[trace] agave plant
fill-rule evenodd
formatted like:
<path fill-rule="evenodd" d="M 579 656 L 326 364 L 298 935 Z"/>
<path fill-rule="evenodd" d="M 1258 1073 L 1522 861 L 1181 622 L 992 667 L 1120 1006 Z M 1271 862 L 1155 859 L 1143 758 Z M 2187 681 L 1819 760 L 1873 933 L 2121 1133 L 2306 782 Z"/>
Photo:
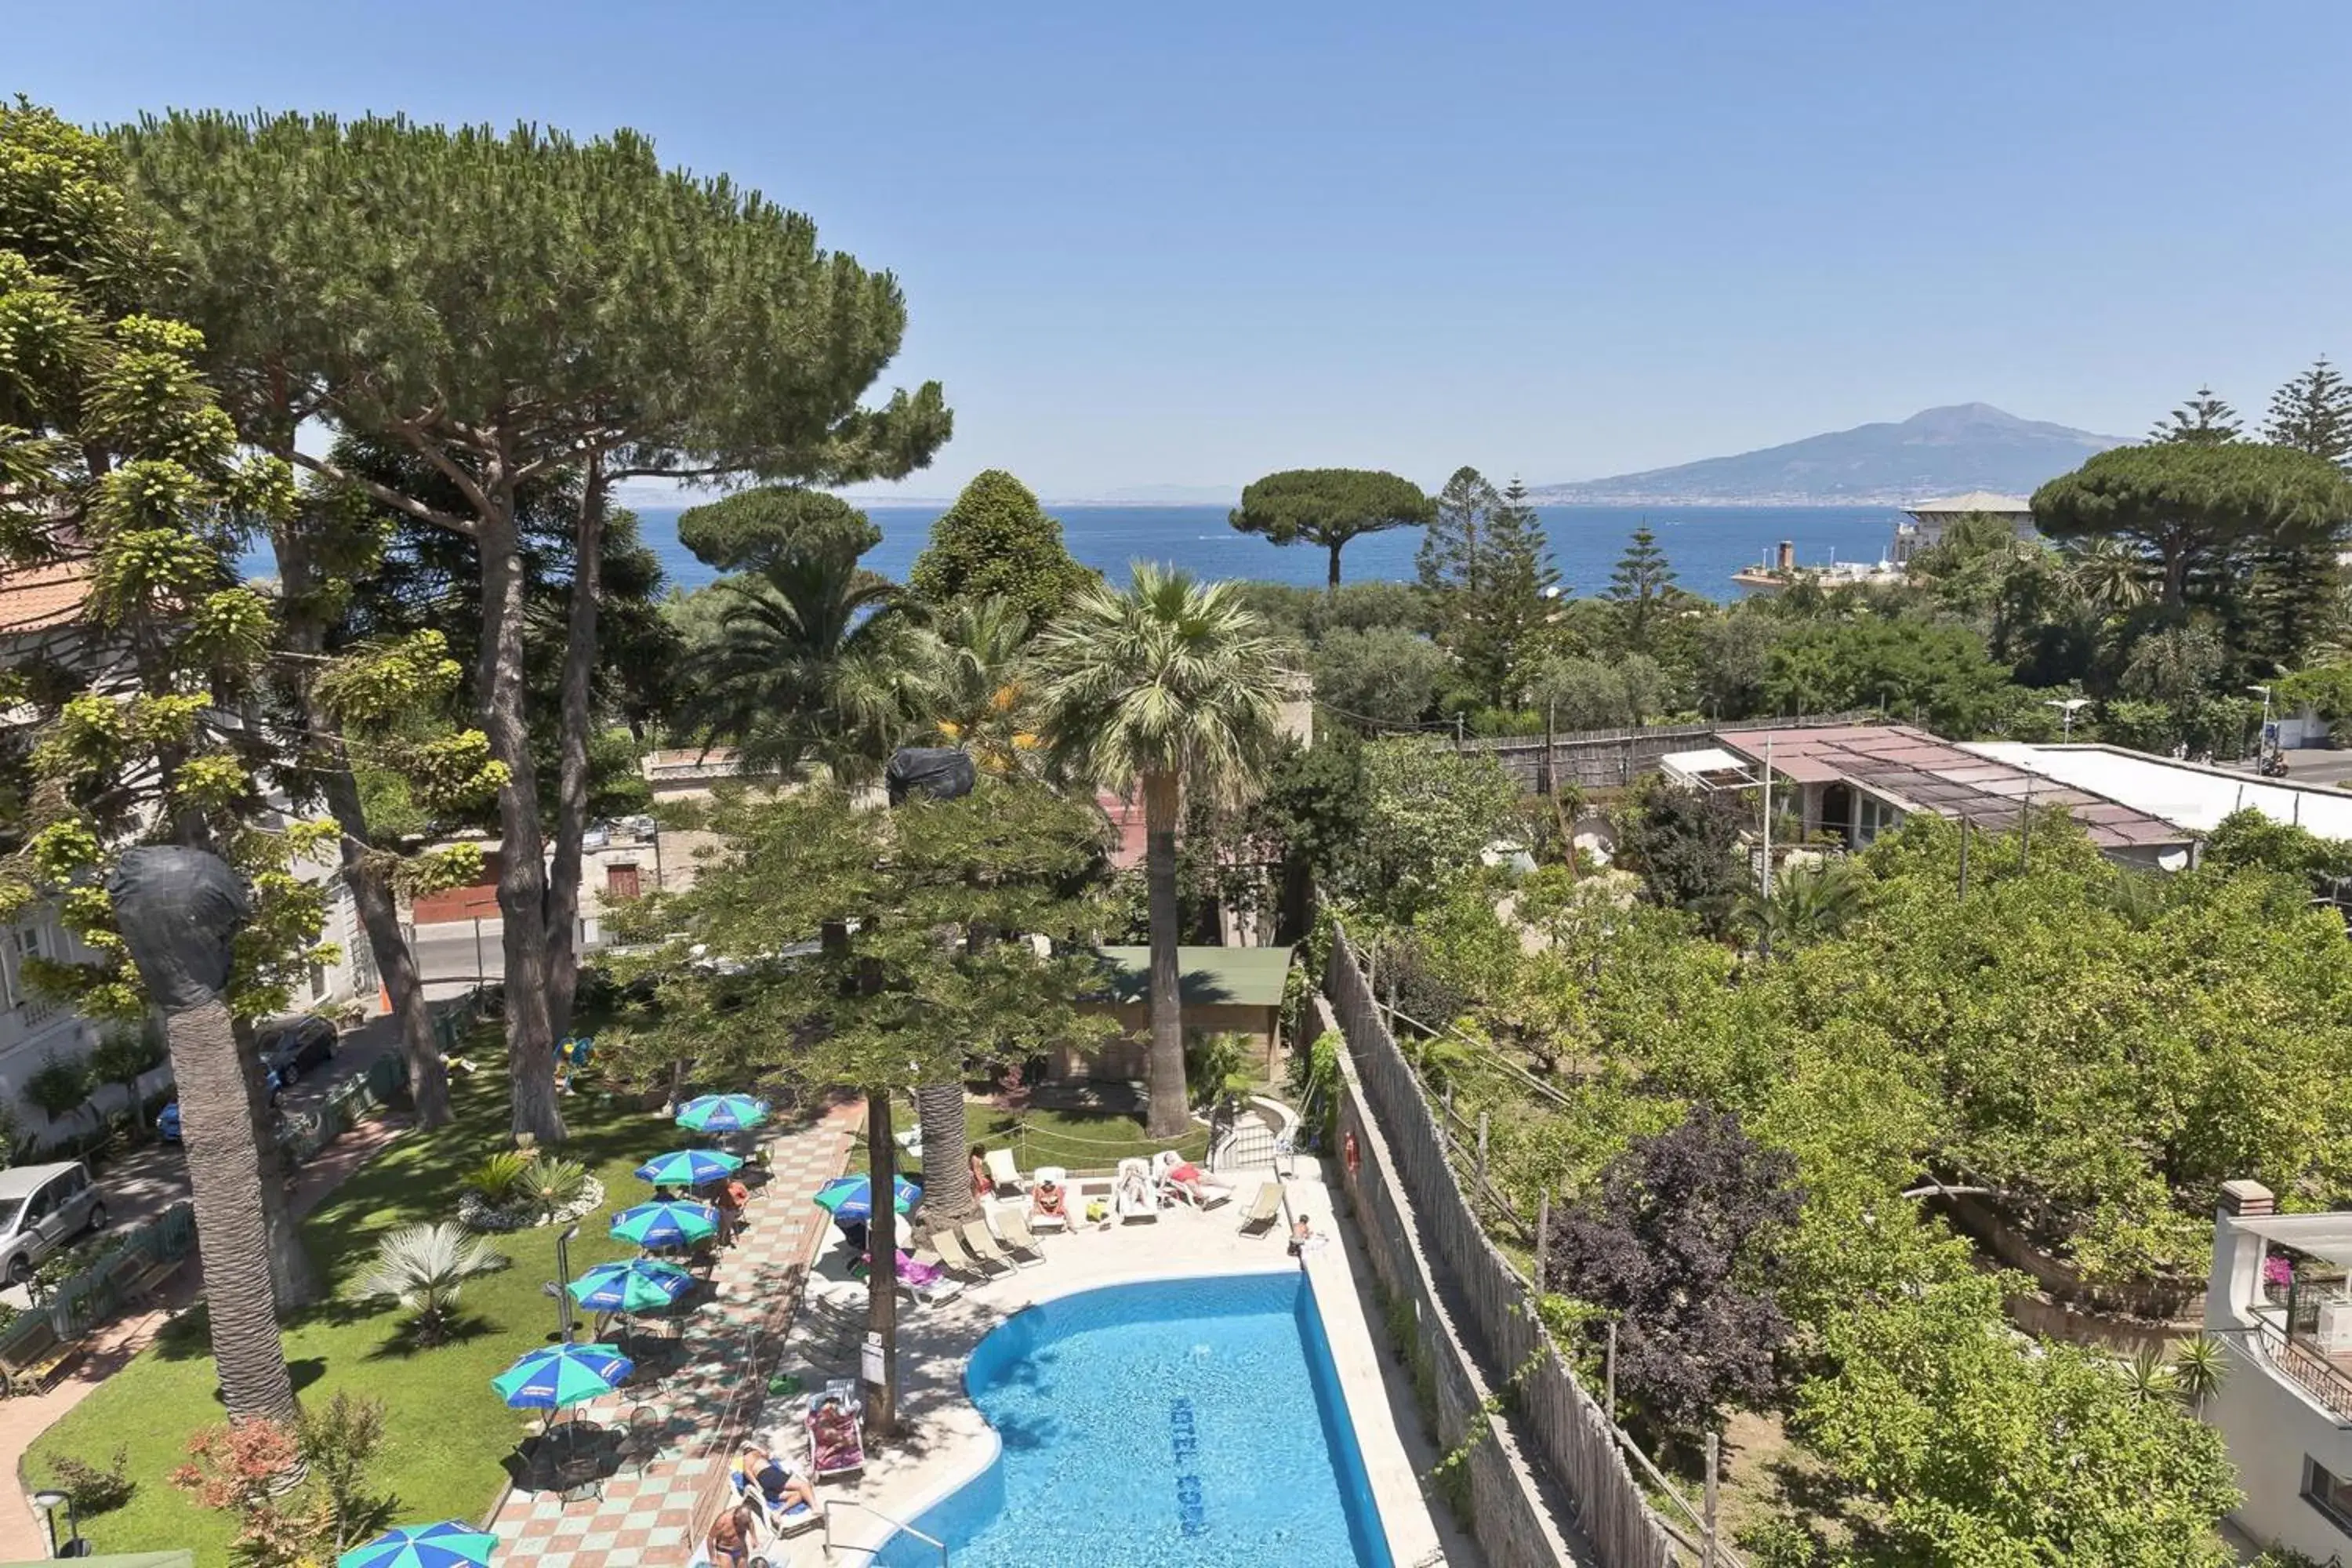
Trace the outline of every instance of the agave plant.
<path fill-rule="evenodd" d="M 483 1239 L 453 1222 L 402 1227 L 381 1239 L 371 1268 L 352 1288 L 362 1299 L 392 1298 L 413 1315 L 412 1325 L 419 1343 L 436 1344 L 446 1336 L 453 1321 L 461 1286 L 466 1279 L 506 1268 L 510 1260 Z"/>
<path fill-rule="evenodd" d="M 531 1159 L 520 1174 L 517 1188 L 530 1196 L 544 1214 L 551 1215 L 580 1196 L 588 1181 L 588 1172 L 582 1163 L 541 1154 Z"/>
<path fill-rule="evenodd" d="M 2142 1350 L 2122 1366 L 2123 1373 L 2130 1399 L 2135 1405 L 2173 1400 L 2181 1397 L 2179 1373 L 2155 1350 Z"/>

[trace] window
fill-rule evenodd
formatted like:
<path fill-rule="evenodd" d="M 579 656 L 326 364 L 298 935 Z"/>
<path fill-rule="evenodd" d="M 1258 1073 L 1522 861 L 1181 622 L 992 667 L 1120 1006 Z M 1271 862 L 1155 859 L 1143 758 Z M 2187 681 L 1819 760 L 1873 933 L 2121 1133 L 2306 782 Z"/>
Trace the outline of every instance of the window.
<path fill-rule="evenodd" d="M 2352 1536 L 2352 1480 L 2338 1477 L 2307 1456 L 2305 1459 L 2302 1496 L 2339 1531 Z"/>
<path fill-rule="evenodd" d="M 1852 847 L 1857 849 L 1867 846 L 1883 833 L 1891 831 L 1902 822 L 1902 812 L 1869 795 L 1856 794 L 1854 826 Z"/>
<path fill-rule="evenodd" d="M 639 867 L 635 863 L 607 864 L 605 897 L 610 901 L 624 901 L 640 897 Z"/>
<path fill-rule="evenodd" d="M 38 923 L 7 929 L 0 937 L 0 1010 L 37 1005 L 37 1001 L 23 977 L 22 967 L 25 959 L 53 956 L 42 924 Z"/>

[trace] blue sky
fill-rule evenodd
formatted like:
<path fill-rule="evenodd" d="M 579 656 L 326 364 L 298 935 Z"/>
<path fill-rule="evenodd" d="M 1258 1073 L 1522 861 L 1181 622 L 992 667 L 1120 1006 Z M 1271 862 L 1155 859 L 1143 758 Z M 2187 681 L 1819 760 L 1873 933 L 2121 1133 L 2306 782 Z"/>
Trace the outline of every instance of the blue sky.
<path fill-rule="evenodd" d="M 2205 380 L 2250 411 L 2317 353 L 2352 362 L 2352 162 L 2342 154 L 2352 5 L 2319 3 L 1755 4 L 1052 4 L 646 5 L 510 0 L 365 5 L 79 2 L 16 11 L 0 84 L 93 122 L 166 105 L 404 110 L 418 118 L 645 130 L 671 161 L 733 175 L 816 217 L 825 242 L 900 275 L 911 310 L 898 380 L 945 382 L 960 435 L 908 493 L 940 494 L 982 467 L 1007 466 L 1052 496 L 1154 484 L 1234 485 L 1276 467 L 1381 465 L 1433 485 L 1460 462 L 1541 482 L 1659 466 L 1961 401 L 2130 436 Z"/>

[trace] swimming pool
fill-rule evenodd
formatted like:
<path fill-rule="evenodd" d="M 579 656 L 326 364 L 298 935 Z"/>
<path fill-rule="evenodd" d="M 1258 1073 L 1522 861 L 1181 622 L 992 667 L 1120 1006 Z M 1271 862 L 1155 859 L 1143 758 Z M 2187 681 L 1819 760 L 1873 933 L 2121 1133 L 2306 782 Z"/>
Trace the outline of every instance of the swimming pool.
<path fill-rule="evenodd" d="M 984 1471 L 919 1515 L 914 1526 L 949 1543 L 955 1568 L 1240 1568 L 1276 1562 L 1298 1568 L 1393 1568 L 1308 1279 L 1296 1271 L 1144 1282 L 1087 1290 L 1025 1309 L 991 1332 L 975 1347 L 966 1372 L 967 1391 L 1001 1439 L 1000 1454 Z M 936 1551 L 901 1531 L 874 1559 L 885 1568 L 937 1568 Z"/>

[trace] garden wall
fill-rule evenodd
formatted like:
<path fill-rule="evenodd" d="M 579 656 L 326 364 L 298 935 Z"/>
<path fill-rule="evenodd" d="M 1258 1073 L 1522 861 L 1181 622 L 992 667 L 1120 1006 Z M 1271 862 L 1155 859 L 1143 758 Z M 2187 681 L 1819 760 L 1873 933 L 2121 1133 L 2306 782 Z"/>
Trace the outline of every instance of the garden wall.
<path fill-rule="evenodd" d="M 1340 1179 L 1356 1214 L 1394 1328 L 1407 1342 L 1418 1397 L 1449 1453 L 1477 1433 L 1466 1461 L 1466 1521 L 1495 1568 L 1585 1561 L 1614 1568 L 1664 1568 L 1677 1561 L 1670 1536 L 1633 1479 L 1606 1415 L 1579 1383 L 1537 1317 L 1531 1289 L 1486 1237 L 1446 1159 L 1443 1139 L 1413 1074 L 1382 1019 L 1343 931 L 1335 931 L 1325 987 L 1348 1047 L 1339 1058 Z"/>

